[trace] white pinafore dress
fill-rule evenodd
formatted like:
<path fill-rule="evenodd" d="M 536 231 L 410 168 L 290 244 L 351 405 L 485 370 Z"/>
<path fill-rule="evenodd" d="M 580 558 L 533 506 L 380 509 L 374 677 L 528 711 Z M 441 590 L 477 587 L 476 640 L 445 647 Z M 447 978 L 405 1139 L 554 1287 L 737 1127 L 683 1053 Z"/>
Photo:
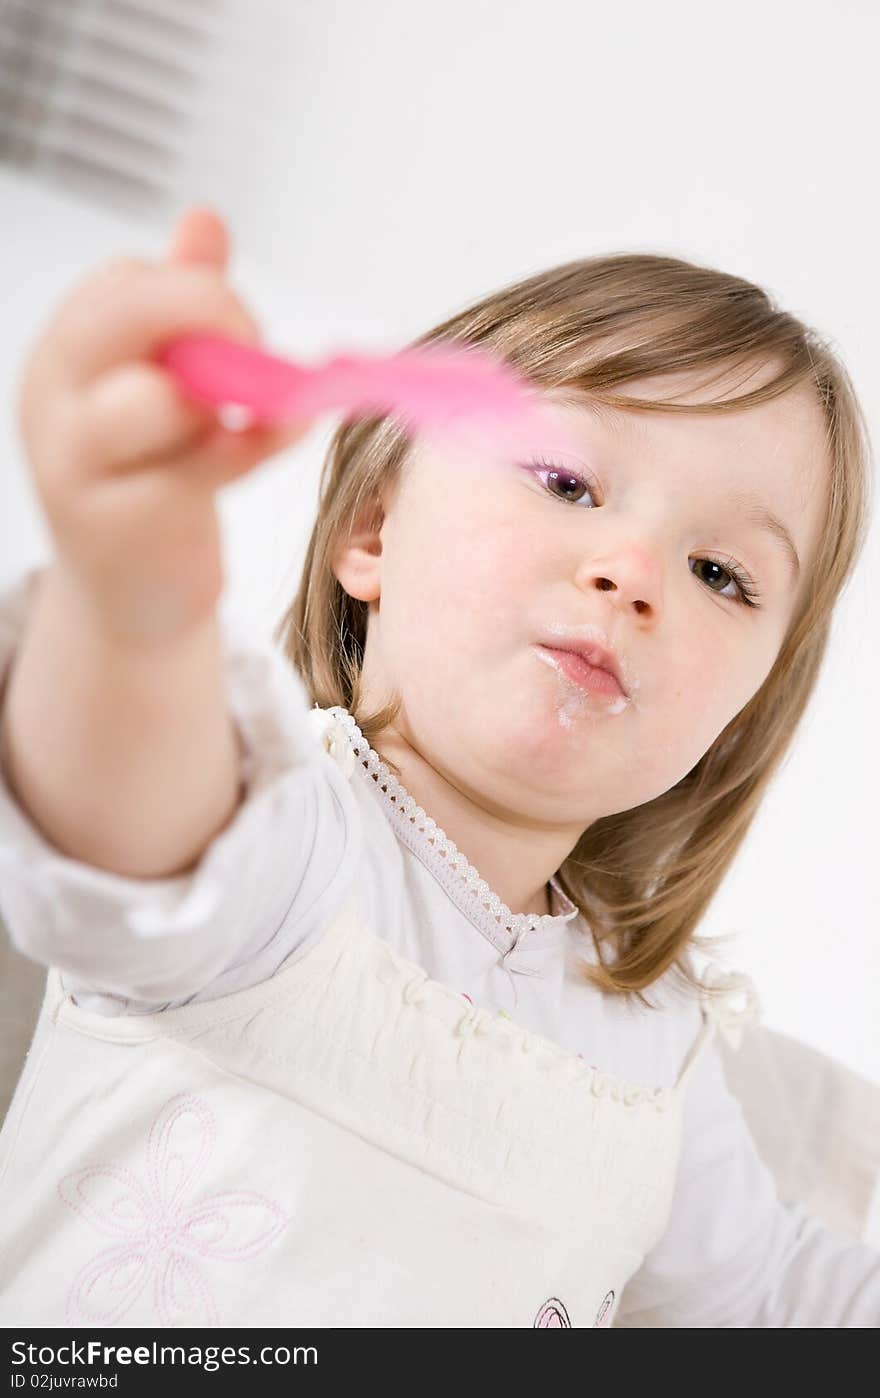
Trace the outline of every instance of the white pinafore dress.
<path fill-rule="evenodd" d="M 675 1180 L 687 1080 L 717 1027 L 732 1038 L 756 1013 L 748 979 L 726 975 L 731 995 L 703 1003 L 703 1022 L 673 1087 L 652 1088 L 610 1077 L 555 1043 L 477 1006 L 396 953 L 362 918 L 352 896 L 314 947 L 259 985 L 210 1001 L 147 1016 L 113 1018 L 84 1011 L 64 993 L 58 971 L 50 971 L 36 1037 L 0 1139 L 0 1324 L 77 1327 L 608 1327 L 624 1285 L 665 1230 Z M 325 726 L 320 736 L 331 756 L 344 763 L 349 746 Z"/>

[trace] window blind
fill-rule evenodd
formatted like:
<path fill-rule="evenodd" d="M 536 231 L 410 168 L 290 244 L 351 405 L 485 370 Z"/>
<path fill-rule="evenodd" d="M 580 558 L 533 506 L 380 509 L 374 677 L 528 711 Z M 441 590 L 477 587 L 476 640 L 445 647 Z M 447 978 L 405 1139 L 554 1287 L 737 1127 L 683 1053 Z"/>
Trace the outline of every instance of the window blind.
<path fill-rule="evenodd" d="M 243 62 L 235 10 L 226 0 L 0 0 L 0 158 L 38 177 L 131 214 L 162 218 L 184 189 L 192 189 L 196 172 L 199 196 L 223 198 L 241 187 L 240 175 L 247 165 L 248 135 L 260 105 L 234 79 Z"/>

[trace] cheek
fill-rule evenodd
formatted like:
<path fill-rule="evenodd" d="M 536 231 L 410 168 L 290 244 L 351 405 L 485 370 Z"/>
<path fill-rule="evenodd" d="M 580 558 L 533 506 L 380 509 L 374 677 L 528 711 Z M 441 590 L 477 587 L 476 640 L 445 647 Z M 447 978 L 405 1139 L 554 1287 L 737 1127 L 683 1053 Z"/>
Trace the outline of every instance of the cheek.
<path fill-rule="evenodd" d="M 458 533 L 448 552 L 449 566 L 444 570 L 449 588 L 471 612 L 471 625 L 478 630 L 506 634 L 522 613 L 524 596 L 527 590 L 527 563 L 520 545 L 510 530 L 500 527 L 489 529 L 474 526 Z"/>
<path fill-rule="evenodd" d="M 710 638 L 704 637 L 702 645 L 683 652 L 674 671 L 675 679 L 664 702 L 658 707 L 663 716 L 655 728 L 656 743 L 646 757 L 659 789 L 667 790 L 695 766 L 721 733 L 749 701 L 763 681 L 768 667 L 753 653 L 712 647 Z"/>
<path fill-rule="evenodd" d="M 512 621 L 521 614 L 528 585 L 522 545 L 509 521 L 496 515 L 486 522 L 486 502 L 463 500 L 451 490 L 446 497 L 433 496 L 429 506 L 406 514 L 406 528 L 396 534 L 383 569 L 382 623 L 409 629 L 414 620 L 438 642 L 442 640 L 454 646 L 456 653 L 466 655 L 477 649 L 481 652 L 508 632 Z"/>

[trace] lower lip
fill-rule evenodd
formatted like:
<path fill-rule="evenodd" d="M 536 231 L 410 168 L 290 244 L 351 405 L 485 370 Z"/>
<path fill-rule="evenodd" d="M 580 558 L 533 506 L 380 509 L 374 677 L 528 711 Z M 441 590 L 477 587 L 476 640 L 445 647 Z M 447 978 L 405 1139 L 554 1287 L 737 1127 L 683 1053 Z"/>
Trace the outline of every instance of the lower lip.
<path fill-rule="evenodd" d="M 589 692 L 613 698 L 625 697 L 622 689 L 615 677 L 609 672 L 588 663 L 580 654 L 539 645 L 538 649 L 550 656 L 559 670 L 570 680 L 580 688 Z"/>

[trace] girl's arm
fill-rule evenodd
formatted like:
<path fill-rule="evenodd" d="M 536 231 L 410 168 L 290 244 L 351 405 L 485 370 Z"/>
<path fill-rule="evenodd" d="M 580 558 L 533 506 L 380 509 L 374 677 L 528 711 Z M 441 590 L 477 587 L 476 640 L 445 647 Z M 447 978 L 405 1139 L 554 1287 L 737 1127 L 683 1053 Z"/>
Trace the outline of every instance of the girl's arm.
<path fill-rule="evenodd" d="M 773 1176 L 759 1158 L 740 1105 L 727 1086 L 720 1056 L 714 1043 L 709 1045 L 686 1090 L 683 1147 L 672 1207 L 666 1231 L 624 1290 L 616 1324 L 624 1328 L 880 1328 L 880 1253 L 824 1226 L 799 1204 L 783 1204 L 778 1199 Z"/>
<path fill-rule="evenodd" d="M 235 736 L 235 779 L 242 798 L 228 823 L 209 841 L 192 868 L 158 878 L 125 876 L 73 857 L 48 839 L 0 776 L 0 916 L 14 945 L 24 954 L 63 973 L 64 988 L 83 1007 L 105 1014 L 143 1013 L 194 998 L 211 999 L 270 977 L 288 956 L 301 954 L 318 938 L 347 893 L 360 863 L 361 817 L 349 782 L 324 751 L 309 715 L 310 702 L 301 679 L 269 641 L 258 641 L 234 616 L 220 608 L 220 645 L 224 708 Z M 0 695 L 25 631 L 35 574 L 0 593 Z M 81 780 L 88 785 L 91 771 L 85 762 Z"/>
<path fill-rule="evenodd" d="M 213 613 L 178 640 L 158 646 L 125 646 L 94 625 L 89 607 L 82 605 L 75 586 L 55 564 L 38 578 L 29 620 L 9 678 L 0 715 L 0 768 L 7 785 L 46 837 L 66 856 L 124 876 L 140 878 L 169 877 L 190 870 L 212 839 L 227 825 L 240 801 L 239 755 L 224 692 L 218 623 Z"/>
<path fill-rule="evenodd" d="M 223 223 L 208 211 L 193 210 L 178 225 L 167 259 L 155 262 L 121 258 L 86 277 L 58 307 L 27 358 L 20 380 L 18 409 L 23 447 L 53 544 L 53 558 L 30 608 L 5 700 L 0 738 L 3 772 L 26 810 L 51 842 L 71 856 L 123 875 L 161 878 L 189 868 L 236 809 L 239 793 L 235 740 L 225 703 L 216 612 L 225 581 L 217 493 L 303 434 L 302 425 L 229 432 L 207 407 L 184 399 L 171 375 L 156 362 L 162 347 L 186 334 L 206 330 L 251 342 L 259 337 L 255 321 L 227 283 L 228 238 Z"/>
<path fill-rule="evenodd" d="M 255 321 L 227 283 L 228 236 L 214 214 L 196 209 L 180 220 L 167 258 L 154 263 L 124 257 L 94 271 L 62 302 L 28 356 L 18 391 L 22 441 L 54 547 L 48 572 L 3 606 L 0 680 L 0 911 L 14 943 L 29 957 L 67 972 L 67 986 L 103 998 L 110 1013 L 209 992 L 231 967 L 246 975 L 256 952 L 284 959 L 274 942 L 282 923 L 294 915 L 284 947 L 288 953 L 308 935 L 301 900 L 334 876 L 344 818 L 323 817 L 332 803 L 314 769 L 258 730 L 252 737 L 250 789 L 235 699 L 247 714 L 259 704 L 230 674 L 218 620 L 224 577 L 216 494 L 305 433 L 304 423 L 229 432 L 205 406 L 184 400 L 170 374 L 155 361 L 158 350 L 182 336 L 207 332 L 251 344 L 260 337 Z M 306 727 L 308 703 L 298 690 L 289 710 Z M 333 866 L 303 855 L 316 841 Z M 244 666 L 253 691 L 265 679 Z"/>

